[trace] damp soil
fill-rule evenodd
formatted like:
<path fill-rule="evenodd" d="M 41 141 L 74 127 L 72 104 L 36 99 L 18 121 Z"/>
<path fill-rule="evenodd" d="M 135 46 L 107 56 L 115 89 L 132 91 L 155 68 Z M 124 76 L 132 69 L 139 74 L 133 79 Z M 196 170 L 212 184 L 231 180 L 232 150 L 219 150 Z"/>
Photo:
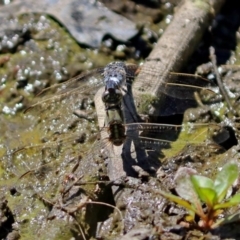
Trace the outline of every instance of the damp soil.
<path fill-rule="evenodd" d="M 230 114 L 223 97 L 187 110 L 183 116 L 171 115 L 156 121 L 172 123 L 183 120 L 183 124 L 212 123 L 196 130 L 192 129 L 191 136 L 184 128 L 175 138 L 171 148 L 163 148 L 155 152 L 148 150 L 149 162 L 152 167 L 147 171 L 140 166 L 135 166 L 135 176 L 124 176 L 114 181 L 109 181 L 106 152 L 102 151 L 104 144 L 109 144 L 100 140 L 100 130 L 97 121 L 93 98 L 97 89 L 90 88 L 81 95 L 76 93 L 64 95 L 59 99 L 54 99 L 51 103 L 38 106 L 24 113 L 25 109 L 35 102 L 54 96 L 55 89 L 37 98 L 37 93 L 46 87 L 63 82 L 78 74 L 106 64 L 113 61 L 121 60 L 133 63 L 140 63 L 148 54 L 171 20 L 177 1 L 161 2 L 152 0 L 147 6 L 143 1 L 102 1 L 110 9 L 126 17 L 139 26 L 139 35 L 126 43 L 119 42 L 110 37 L 105 38 L 100 49 L 90 49 L 79 45 L 62 26 L 47 15 L 31 13 L 21 15 L 12 19 L 12 29 L 4 29 L 0 55 L 0 107 L 1 111 L 0 146 L 0 234 L 1 239 L 31 239 L 35 236 L 40 239 L 185 239 L 239 239 L 238 224 L 232 224 L 207 232 L 188 224 L 185 219 L 186 211 L 158 194 L 158 189 L 174 192 L 174 179 L 177 171 L 181 166 L 195 169 L 202 175 L 213 178 L 222 166 L 230 160 L 234 160 L 239 164 L 239 130 L 237 118 Z M 223 80 L 234 94 L 232 101 L 237 112 L 239 97 L 239 69 L 230 65 L 239 63 L 239 28 L 240 22 L 235 12 L 239 4 L 232 0 L 226 5 L 202 40 L 200 45 L 183 71 L 192 73 L 206 66 L 208 59 L 208 46 L 214 45 L 220 64 L 227 64 L 222 74 Z M 201 74 L 206 77 L 213 78 L 213 71 L 208 69 Z M 213 123 L 220 126 L 215 130 Z M 2 45 L 6 42 L 13 43 L 8 45 Z M 211 34 L 212 42 L 208 39 Z M 238 209 L 229 209 L 233 212 Z"/>

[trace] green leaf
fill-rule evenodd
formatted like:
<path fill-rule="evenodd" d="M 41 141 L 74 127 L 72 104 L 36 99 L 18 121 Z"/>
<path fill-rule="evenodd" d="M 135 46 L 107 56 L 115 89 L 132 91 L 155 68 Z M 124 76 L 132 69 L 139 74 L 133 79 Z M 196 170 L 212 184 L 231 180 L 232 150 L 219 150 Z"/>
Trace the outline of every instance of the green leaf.
<path fill-rule="evenodd" d="M 198 196 L 202 201 L 206 203 L 209 208 L 212 208 L 215 203 L 216 199 L 216 193 L 213 187 L 214 184 L 212 180 L 206 177 L 200 176 L 195 176 L 197 175 L 193 176 L 192 175 L 191 180 L 192 182 L 196 192 L 197 192 Z"/>
<path fill-rule="evenodd" d="M 167 198 L 172 201 L 182 206 L 188 210 L 191 211 L 195 212 L 195 208 L 187 201 L 179 197 L 169 193 L 159 190 L 158 191 L 163 197 Z"/>
<path fill-rule="evenodd" d="M 201 214 L 201 216 L 204 214 L 202 209 L 202 205 L 198 196 L 190 179 L 190 175 L 191 176 L 194 174 L 196 174 L 196 170 L 195 170 L 191 168 L 184 167 L 180 167 L 177 172 L 174 179 L 176 186 L 176 188 L 175 189 L 179 196 L 191 203 L 196 213 Z"/>
<path fill-rule="evenodd" d="M 219 203 L 223 200 L 226 195 L 227 191 L 237 178 L 238 176 L 238 167 L 236 163 L 232 162 L 225 165 L 223 167 L 221 171 L 219 171 L 214 182 L 214 188 L 217 194 L 217 202 Z"/>
<path fill-rule="evenodd" d="M 205 203 L 206 203 L 209 209 L 212 208 L 213 208 L 214 205 L 216 200 L 216 193 L 213 189 L 207 188 L 198 188 L 197 192 L 200 199 Z"/>
<path fill-rule="evenodd" d="M 232 207 L 240 203 L 240 193 L 236 194 L 231 198 L 227 201 L 223 203 L 218 204 L 214 206 L 214 210 L 226 208 Z"/>
<path fill-rule="evenodd" d="M 194 188 L 207 188 L 214 189 L 214 182 L 209 178 L 204 176 L 194 175 L 192 176 L 191 177 L 191 181 L 193 184 Z"/>
<path fill-rule="evenodd" d="M 214 205 L 216 200 L 216 193 L 213 189 L 205 188 L 200 188 L 199 191 L 200 189 L 199 193 L 200 199 L 206 203 L 209 208 L 213 208 Z"/>
<path fill-rule="evenodd" d="M 191 175 L 196 174 L 196 171 L 193 169 L 184 167 L 180 167 L 182 168 L 179 168 L 175 176 L 175 177 L 174 181 L 176 186 L 175 189 L 178 195 L 184 199 L 190 202 L 193 202 L 194 199 L 198 199 L 198 197 L 196 193 L 190 178 Z"/>

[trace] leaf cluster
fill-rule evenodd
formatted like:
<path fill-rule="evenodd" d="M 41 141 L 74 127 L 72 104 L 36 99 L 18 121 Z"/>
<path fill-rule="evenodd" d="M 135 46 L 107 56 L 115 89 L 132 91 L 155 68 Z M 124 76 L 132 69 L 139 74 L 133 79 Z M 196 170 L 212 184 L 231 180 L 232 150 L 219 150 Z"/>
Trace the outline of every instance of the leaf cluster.
<path fill-rule="evenodd" d="M 240 203 L 240 192 L 230 197 L 226 197 L 233 184 L 238 178 L 238 167 L 236 163 L 230 162 L 223 166 L 221 171 L 218 172 L 215 179 L 213 180 L 207 177 L 198 175 L 195 174 L 194 170 L 186 168 L 182 168 L 177 174 L 175 179 L 176 185 L 176 191 L 179 196 L 174 195 L 160 190 L 160 194 L 172 201 L 180 205 L 188 210 L 189 214 L 187 220 L 194 223 L 196 215 L 199 216 L 198 226 L 206 230 L 213 229 L 221 225 L 233 222 L 240 220 L 240 212 L 228 215 L 224 215 L 224 210 L 231 207 L 235 206 Z"/>

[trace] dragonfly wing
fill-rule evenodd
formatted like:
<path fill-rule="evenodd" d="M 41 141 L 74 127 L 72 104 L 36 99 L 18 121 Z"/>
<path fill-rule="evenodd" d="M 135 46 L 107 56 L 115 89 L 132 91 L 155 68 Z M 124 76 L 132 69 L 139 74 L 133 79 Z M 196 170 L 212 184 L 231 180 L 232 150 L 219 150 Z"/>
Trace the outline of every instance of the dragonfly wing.
<path fill-rule="evenodd" d="M 31 109 L 37 107 L 42 107 L 42 109 L 46 109 L 51 105 L 57 104 L 57 103 L 66 99 L 69 99 L 71 95 L 73 99 L 79 99 L 84 96 L 89 95 L 94 95 L 96 90 L 97 89 L 101 86 L 105 85 L 104 84 L 102 77 L 103 68 L 99 68 L 89 72 L 81 74 L 63 83 L 53 85 L 50 87 L 44 89 L 40 92 L 37 94 L 37 98 L 35 99 L 35 103 L 29 106 L 25 111 L 26 112 Z M 42 96 L 44 93 L 44 98 L 39 96 Z"/>
<path fill-rule="evenodd" d="M 98 68 L 84 72 L 62 83 L 55 84 L 40 91 L 37 95 L 38 96 L 42 95 L 42 94 L 55 89 L 58 91 L 53 94 L 60 94 L 66 91 L 68 90 L 66 89 L 70 89 L 83 86 L 86 84 L 89 84 L 90 81 L 89 80 L 90 78 L 95 76 L 95 77 L 102 74 L 104 70 L 103 66 L 102 68 Z"/>
<path fill-rule="evenodd" d="M 182 126 L 180 125 L 160 124 L 148 123 L 129 123 L 131 124 L 126 124 L 127 133 L 127 137 L 133 139 L 135 143 L 135 144 L 139 144 L 142 148 L 148 149 L 159 150 L 162 148 L 169 148 L 173 140 L 176 140 L 177 135 L 178 135 L 182 128 Z"/>
<path fill-rule="evenodd" d="M 167 77 L 160 76 L 154 73 L 153 71 L 149 72 L 145 69 L 143 74 L 150 74 L 161 82 L 161 86 L 160 91 L 169 96 L 180 99 L 194 99 L 194 92 L 206 91 L 209 94 L 214 94 L 215 96 L 215 92 L 212 89 L 216 87 L 216 85 L 208 80 L 200 76 L 191 74 L 177 73 L 173 72 L 169 73 Z"/>
<path fill-rule="evenodd" d="M 210 134 L 212 135 L 209 130 L 213 129 L 220 128 L 220 126 L 212 124 L 191 124 L 175 125 L 165 124 L 143 123 L 133 123 L 126 125 L 127 131 L 127 137 L 133 139 L 141 148 L 157 150 L 159 151 L 163 149 L 168 149 L 173 147 L 173 145 L 175 149 L 181 150 L 185 145 L 190 144 L 198 144 L 203 142 L 211 138 Z"/>
<path fill-rule="evenodd" d="M 170 73 L 168 77 L 163 83 L 162 91 L 166 94 L 173 97 L 183 99 L 194 99 L 194 92 L 199 92 L 203 91 L 207 93 L 207 94 L 211 94 L 215 95 L 216 94 L 212 89 L 217 86 L 206 79 L 196 75 L 187 74 L 175 73 Z"/>

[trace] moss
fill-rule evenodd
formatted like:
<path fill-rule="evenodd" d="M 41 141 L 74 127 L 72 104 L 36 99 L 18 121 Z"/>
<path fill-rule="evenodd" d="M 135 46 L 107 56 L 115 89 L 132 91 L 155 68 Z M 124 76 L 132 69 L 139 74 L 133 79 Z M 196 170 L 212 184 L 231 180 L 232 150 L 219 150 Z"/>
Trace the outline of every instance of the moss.
<path fill-rule="evenodd" d="M 137 103 L 136 104 L 138 113 L 143 114 L 149 114 L 149 111 L 152 106 L 157 102 L 158 98 L 149 94 L 141 94 L 141 98 L 140 98 L 136 100 Z"/>
<path fill-rule="evenodd" d="M 176 141 L 175 141 L 171 144 L 171 148 L 163 150 L 165 156 L 167 157 L 171 157 L 176 155 L 185 147 L 190 144 L 192 144 L 191 145 L 204 143 L 208 138 L 209 140 L 209 127 L 210 129 L 211 125 L 197 125 L 186 123 L 182 125 L 182 128 Z"/>
<path fill-rule="evenodd" d="M 208 0 L 192 0 L 195 6 L 207 12 L 210 12 L 211 10 L 211 6 Z"/>

